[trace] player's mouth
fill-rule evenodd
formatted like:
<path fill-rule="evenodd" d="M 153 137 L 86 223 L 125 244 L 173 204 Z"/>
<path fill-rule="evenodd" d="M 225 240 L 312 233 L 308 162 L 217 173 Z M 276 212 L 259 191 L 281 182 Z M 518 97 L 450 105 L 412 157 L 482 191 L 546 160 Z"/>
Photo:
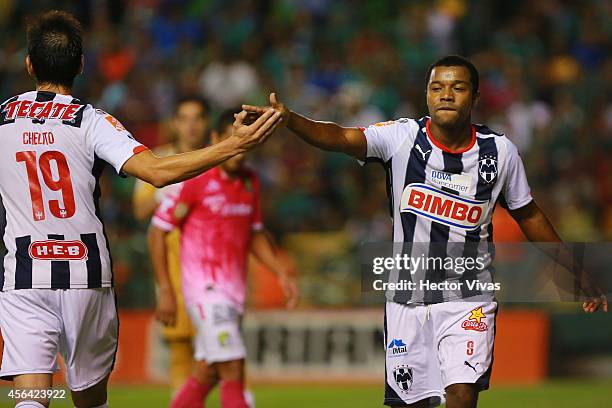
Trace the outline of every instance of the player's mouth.
<path fill-rule="evenodd" d="M 446 106 L 444 106 L 442 107 L 437 108 L 437 111 L 456 111 L 458 110 L 452 107 Z"/>

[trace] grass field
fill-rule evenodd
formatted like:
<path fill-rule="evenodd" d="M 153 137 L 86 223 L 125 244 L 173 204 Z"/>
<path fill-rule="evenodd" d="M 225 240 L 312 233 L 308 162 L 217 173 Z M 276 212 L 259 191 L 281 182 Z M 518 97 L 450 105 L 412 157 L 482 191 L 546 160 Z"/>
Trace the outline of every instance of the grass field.
<path fill-rule="evenodd" d="M 481 395 L 479 407 L 513 408 L 612 408 L 612 381 L 554 381 L 541 386 L 529 388 L 497 387 Z M 327 386 L 259 386 L 254 388 L 257 408 L 345 408 L 359 408 L 382 407 L 380 387 L 369 386 L 355 387 Z M 168 406 L 169 394 L 168 389 L 157 387 L 115 387 L 110 390 L 109 402 L 111 408 L 164 408 Z M 6 395 L 9 389 L 1 388 L 0 407 L 11 407 Z M 206 404 L 206 408 L 219 408 L 218 396 L 215 392 Z M 57 408 L 73 408 L 68 400 L 55 400 L 51 406 Z"/>

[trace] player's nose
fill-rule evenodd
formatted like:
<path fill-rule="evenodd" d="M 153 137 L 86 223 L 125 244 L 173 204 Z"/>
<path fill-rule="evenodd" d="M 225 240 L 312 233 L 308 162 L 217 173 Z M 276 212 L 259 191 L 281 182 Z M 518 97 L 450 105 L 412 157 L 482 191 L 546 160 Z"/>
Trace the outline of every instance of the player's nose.
<path fill-rule="evenodd" d="M 452 91 L 449 89 L 442 91 L 440 98 L 443 101 L 450 101 L 454 100 L 454 96 Z"/>

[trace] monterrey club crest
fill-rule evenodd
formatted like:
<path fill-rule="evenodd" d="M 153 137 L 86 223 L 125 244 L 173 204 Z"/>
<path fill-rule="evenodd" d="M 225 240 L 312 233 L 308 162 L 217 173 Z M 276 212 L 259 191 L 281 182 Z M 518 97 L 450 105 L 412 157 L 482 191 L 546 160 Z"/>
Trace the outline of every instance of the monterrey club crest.
<path fill-rule="evenodd" d="M 488 184 L 492 183 L 496 179 L 497 175 L 497 158 L 493 156 L 482 156 L 479 160 L 479 174 L 482 179 Z"/>
<path fill-rule="evenodd" d="M 393 376 L 396 383 L 402 392 L 407 392 L 410 390 L 413 383 L 413 373 L 412 369 L 405 365 L 401 365 L 396 367 L 393 371 Z"/>

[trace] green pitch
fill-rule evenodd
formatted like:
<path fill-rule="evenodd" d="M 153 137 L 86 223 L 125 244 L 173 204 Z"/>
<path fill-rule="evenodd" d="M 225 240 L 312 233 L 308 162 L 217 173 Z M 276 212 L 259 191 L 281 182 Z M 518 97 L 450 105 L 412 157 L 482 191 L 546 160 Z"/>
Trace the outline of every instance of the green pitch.
<path fill-rule="evenodd" d="M 611 406 L 612 396 L 612 381 L 554 381 L 541 386 L 529 388 L 497 387 L 482 394 L 480 400 L 479 407 L 510 408 L 585 408 L 603 408 Z M 284 408 L 288 407 L 299 408 L 362 408 L 383 407 L 381 403 L 381 388 L 369 386 L 356 387 L 336 386 L 305 386 L 259 386 L 254 388 L 257 408 Z M 110 390 L 109 401 L 111 408 L 135 408 L 139 407 L 156 408 L 164 408 L 168 406 L 169 392 L 166 388 L 150 387 L 115 387 Z M 73 408 L 69 401 L 54 400 L 51 406 L 57 408 Z M 219 401 L 216 392 L 207 403 L 207 408 L 219 408 Z M 10 406 L 6 397 L 8 389 L 1 388 L 0 407 Z"/>

